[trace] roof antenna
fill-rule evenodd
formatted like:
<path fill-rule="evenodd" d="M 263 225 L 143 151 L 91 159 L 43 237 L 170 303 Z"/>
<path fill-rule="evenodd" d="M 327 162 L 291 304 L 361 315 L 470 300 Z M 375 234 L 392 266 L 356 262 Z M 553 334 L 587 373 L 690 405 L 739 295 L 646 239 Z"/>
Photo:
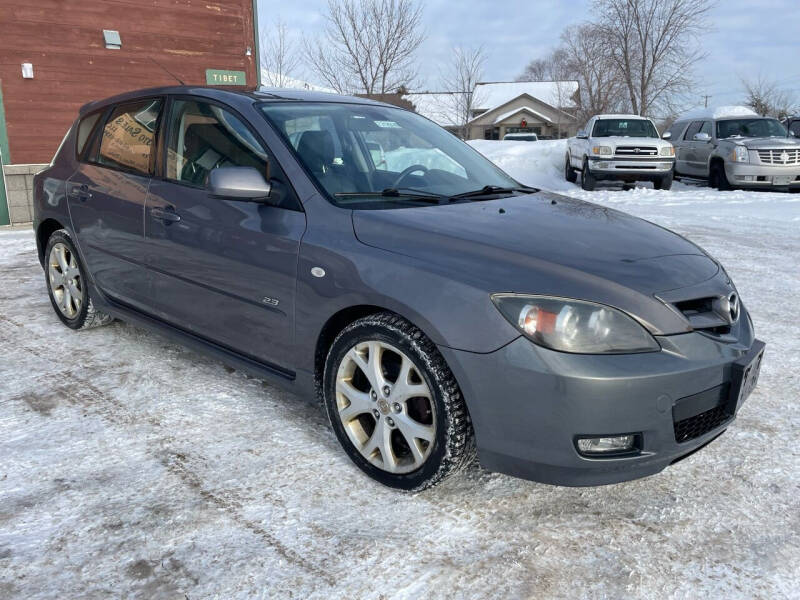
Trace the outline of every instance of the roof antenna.
<path fill-rule="evenodd" d="M 185 83 L 165 67 L 155 60 L 154 58 L 150 57 L 150 60 L 156 64 L 159 67 L 182 85 L 186 85 Z"/>

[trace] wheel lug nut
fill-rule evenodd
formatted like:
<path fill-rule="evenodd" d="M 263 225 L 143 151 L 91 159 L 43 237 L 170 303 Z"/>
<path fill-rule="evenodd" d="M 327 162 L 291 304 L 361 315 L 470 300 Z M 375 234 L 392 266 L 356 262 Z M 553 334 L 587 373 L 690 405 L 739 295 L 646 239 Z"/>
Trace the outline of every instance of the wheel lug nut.
<path fill-rule="evenodd" d="M 380 417 L 380 412 L 376 409 L 374 409 L 373 412 L 374 417 L 377 419 L 381 418 Z"/>
<path fill-rule="evenodd" d="M 372 399 L 373 400 L 377 400 L 377 392 L 376 394 L 375 390 L 371 390 L 370 395 Z"/>
<path fill-rule="evenodd" d="M 391 391 L 390 387 L 387 385 L 385 386 L 384 386 L 382 391 L 385 396 L 389 396 Z"/>
<path fill-rule="evenodd" d="M 402 408 L 400 404 L 398 403 L 394 403 L 393 407 L 394 411 L 398 413 L 401 412 Z"/>
<path fill-rule="evenodd" d="M 395 424 L 392 418 L 390 417 L 388 418 L 387 419 L 387 423 L 390 427 L 394 427 Z"/>

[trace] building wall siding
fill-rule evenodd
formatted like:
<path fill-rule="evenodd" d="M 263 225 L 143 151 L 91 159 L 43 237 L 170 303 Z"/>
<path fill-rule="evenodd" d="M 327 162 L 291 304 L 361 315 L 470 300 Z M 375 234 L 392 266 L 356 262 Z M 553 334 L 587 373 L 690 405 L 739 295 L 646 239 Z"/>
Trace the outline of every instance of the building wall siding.
<path fill-rule="evenodd" d="M 252 0 L 102 0 L 3 0 L 0 6 L 0 78 L 3 82 L 6 117 L 11 159 L 15 163 L 41 163 L 49 161 L 82 104 L 136 88 L 178 84 L 160 65 L 187 83 L 205 85 L 205 69 L 245 70 L 248 86 L 256 85 L 255 51 Z M 105 49 L 102 29 L 118 30 L 123 44 L 120 50 Z M 34 79 L 23 79 L 20 68 L 23 62 L 33 63 Z M 247 46 L 253 50 L 252 56 L 245 56 Z"/>

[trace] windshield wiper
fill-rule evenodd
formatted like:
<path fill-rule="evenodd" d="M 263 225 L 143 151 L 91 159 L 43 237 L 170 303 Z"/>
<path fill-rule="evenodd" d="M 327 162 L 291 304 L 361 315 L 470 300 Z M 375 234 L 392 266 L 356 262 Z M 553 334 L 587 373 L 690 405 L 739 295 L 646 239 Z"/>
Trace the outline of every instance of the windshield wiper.
<path fill-rule="evenodd" d="M 539 191 L 537 188 L 527 187 L 528 186 L 512 187 L 506 187 L 487 185 L 480 189 L 470 191 L 450 196 L 450 200 L 454 200 L 492 195 L 517 192 L 531 193 L 535 193 Z"/>
<path fill-rule="evenodd" d="M 429 201 L 438 203 L 448 198 L 448 196 L 411 188 L 388 188 L 381 191 L 367 192 L 342 192 L 334 194 L 335 197 L 381 197 L 396 198 L 403 197 L 421 201 Z"/>

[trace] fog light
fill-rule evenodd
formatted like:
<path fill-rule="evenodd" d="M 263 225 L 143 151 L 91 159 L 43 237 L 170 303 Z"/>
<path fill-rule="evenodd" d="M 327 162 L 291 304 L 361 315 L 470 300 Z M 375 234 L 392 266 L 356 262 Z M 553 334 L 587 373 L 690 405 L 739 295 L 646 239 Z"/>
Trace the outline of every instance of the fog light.
<path fill-rule="evenodd" d="M 744 180 L 747 181 L 753 181 L 753 176 L 751 175 L 746 175 L 745 177 L 744 175 Z"/>
<path fill-rule="evenodd" d="M 600 169 L 607 169 L 610 167 L 610 163 L 606 162 L 600 162 L 597 164 L 597 168 Z"/>
<path fill-rule="evenodd" d="M 636 437 L 634 434 L 625 435 L 610 437 L 598 437 L 578 438 L 577 445 L 580 454 L 597 455 L 626 452 L 633 450 Z"/>

